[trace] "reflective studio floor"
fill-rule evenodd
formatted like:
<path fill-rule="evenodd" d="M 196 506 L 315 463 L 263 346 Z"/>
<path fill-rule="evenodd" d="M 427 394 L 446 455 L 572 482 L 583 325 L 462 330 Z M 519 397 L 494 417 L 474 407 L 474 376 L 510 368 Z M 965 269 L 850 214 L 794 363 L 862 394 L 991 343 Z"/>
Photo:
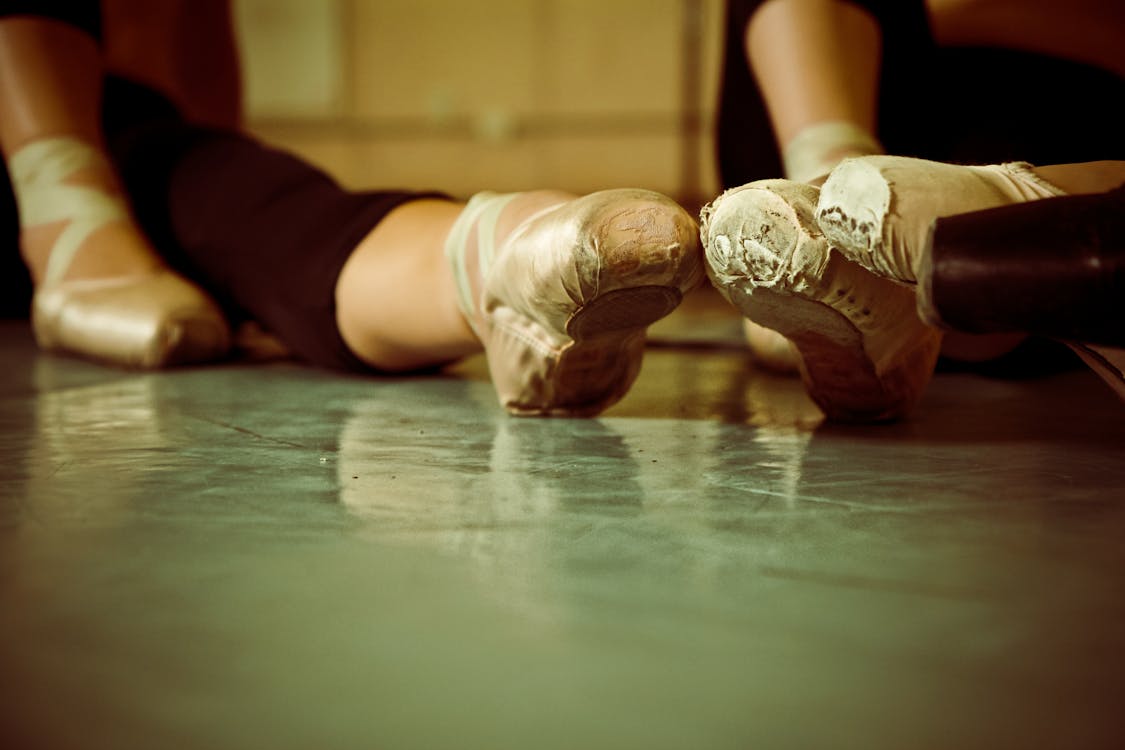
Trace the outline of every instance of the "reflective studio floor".
<path fill-rule="evenodd" d="M 1079 370 L 1034 380 L 1006 381 L 965 374 L 939 374 L 913 419 L 897 425 L 857 428 L 824 427 L 797 382 L 755 371 L 738 342 L 737 320 L 694 302 L 659 329 L 634 392 L 599 420 L 514 420 L 497 410 L 479 358 L 446 375 L 407 379 L 344 377 L 287 364 L 233 364 L 155 374 L 131 374 L 36 352 L 23 324 L 0 325 L 0 727 L 4 748 L 1111 748 L 1125 744 L 1125 406 L 1092 374 Z"/>

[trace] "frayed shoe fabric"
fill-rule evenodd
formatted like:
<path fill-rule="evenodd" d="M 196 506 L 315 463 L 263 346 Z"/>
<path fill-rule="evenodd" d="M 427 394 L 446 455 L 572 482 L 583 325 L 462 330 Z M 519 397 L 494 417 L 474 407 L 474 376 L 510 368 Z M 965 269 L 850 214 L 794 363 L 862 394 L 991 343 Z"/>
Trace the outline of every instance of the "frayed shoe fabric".
<path fill-rule="evenodd" d="M 701 227 L 708 273 L 714 286 L 746 317 L 784 335 L 799 351 L 802 376 L 808 393 L 831 421 L 866 422 L 893 420 L 905 416 L 918 401 L 930 379 L 941 342 L 941 333 L 917 319 L 913 290 L 869 272 L 832 249 L 814 219 L 819 190 L 814 186 L 786 180 L 763 180 L 729 190 L 703 209 Z"/>
<path fill-rule="evenodd" d="M 815 213 L 817 224 L 830 243 L 851 260 L 881 276 L 913 284 L 930 225 L 935 218 L 1062 195 L 1063 191 L 1038 177 L 1029 164 L 1019 162 L 981 166 L 962 166 L 905 157 L 876 155 L 846 159 L 833 169 L 821 188 Z"/>

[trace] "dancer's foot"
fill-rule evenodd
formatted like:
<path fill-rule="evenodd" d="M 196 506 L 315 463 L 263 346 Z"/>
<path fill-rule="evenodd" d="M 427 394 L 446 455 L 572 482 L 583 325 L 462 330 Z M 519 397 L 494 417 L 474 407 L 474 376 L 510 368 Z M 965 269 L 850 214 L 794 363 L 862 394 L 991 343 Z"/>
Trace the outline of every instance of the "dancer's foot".
<path fill-rule="evenodd" d="M 782 180 L 765 180 L 728 191 L 703 210 L 702 234 L 711 281 L 745 316 L 785 335 L 800 352 L 803 379 L 810 394 L 830 419 L 841 421 L 875 421 L 899 418 L 908 412 L 921 395 L 930 378 L 941 340 L 940 332 L 923 324 L 916 316 L 913 290 L 876 276 L 832 250 L 813 218 L 819 190 L 810 185 Z"/>
<path fill-rule="evenodd" d="M 647 326 L 671 312 L 685 294 L 703 279 L 696 223 L 681 207 L 662 195 L 642 190 L 609 190 L 574 199 L 557 193 L 479 194 L 469 203 L 451 231 L 446 247 L 459 287 L 462 312 L 485 347 L 492 378 L 502 406 L 515 415 L 589 416 L 598 413 L 623 397 L 639 372 Z"/>
<path fill-rule="evenodd" d="M 897 156 L 868 156 L 845 160 L 834 169 L 822 186 L 816 210 L 816 220 L 827 239 L 846 256 L 872 272 L 907 283 L 914 283 L 918 277 L 918 268 L 930 225 L 936 218 L 1061 195 L 1063 191 L 1039 177 L 1026 162 L 983 166 L 961 166 Z"/>
<path fill-rule="evenodd" d="M 212 360 L 225 354 L 231 342 L 227 325 L 217 306 L 199 288 L 169 271 L 134 224 L 109 164 L 92 146 L 71 138 L 50 138 L 32 142 L 12 155 L 9 165 L 21 215 L 21 251 L 36 284 L 31 317 L 38 342 L 43 349 L 69 352 L 123 366 L 148 368 Z"/>

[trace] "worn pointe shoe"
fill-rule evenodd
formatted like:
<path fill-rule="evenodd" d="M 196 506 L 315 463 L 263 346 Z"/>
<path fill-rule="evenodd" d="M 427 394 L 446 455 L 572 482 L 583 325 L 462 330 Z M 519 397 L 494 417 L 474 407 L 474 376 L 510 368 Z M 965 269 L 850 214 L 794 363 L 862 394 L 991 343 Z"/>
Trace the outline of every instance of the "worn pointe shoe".
<path fill-rule="evenodd" d="M 126 367 L 151 368 L 213 360 L 223 356 L 230 347 L 230 332 L 220 309 L 202 290 L 165 268 L 127 277 L 83 279 L 64 278 L 72 261 L 90 235 L 115 222 L 130 220 L 125 202 L 96 188 L 66 182 L 72 175 L 87 168 L 104 166 L 104 158 L 87 144 L 72 138 L 49 138 L 33 142 L 12 154 L 9 165 L 23 229 L 55 224 L 63 227 L 51 250 L 44 276 L 33 296 L 32 322 L 37 341 L 43 349 L 72 353 Z"/>
<path fill-rule="evenodd" d="M 1125 399 L 1125 222 L 1125 185 L 1104 193 L 1067 196 L 979 211 L 940 219 L 933 224 L 923 250 L 918 277 L 918 310 L 925 319 L 942 328 L 976 334 L 1018 332 L 1054 338 L 1066 342 Z"/>
<path fill-rule="evenodd" d="M 847 121 L 832 120 L 815 123 L 798 132 L 786 145 L 782 154 L 785 178 L 789 180 L 814 184 L 824 180 L 833 167 L 845 157 L 883 153 L 882 146 L 867 130 Z M 796 375 L 800 373 L 800 356 L 795 346 L 780 334 L 749 319 L 743 319 L 744 337 L 752 357 L 759 366 L 777 373 Z"/>
<path fill-rule="evenodd" d="M 810 395 L 832 421 L 861 422 L 890 420 L 904 416 L 917 402 L 930 379 L 941 342 L 941 333 L 917 319 L 913 290 L 872 274 L 833 250 L 813 219 L 819 190 L 811 185 L 783 180 L 764 180 L 727 191 L 703 210 L 701 234 L 712 284 L 746 316 L 786 336 L 800 352 L 803 379 Z"/>
<path fill-rule="evenodd" d="M 703 271 L 695 220 L 670 199 L 651 191 L 622 189 L 604 191 L 552 206 L 523 221 L 502 243 L 496 244 L 495 227 L 501 213 L 518 195 L 479 194 L 470 201 L 451 232 L 445 248 L 459 285 L 461 309 L 484 345 L 494 387 L 504 408 L 516 415 L 590 416 L 598 413 L 623 397 L 639 372 L 647 326 L 671 312 L 689 290 L 702 281 Z"/>
<path fill-rule="evenodd" d="M 911 158 L 891 156 L 866 156 L 845 160 L 833 169 L 822 186 L 816 210 L 816 219 L 822 232 L 844 255 L 872 272 L 907 283 L 916 282 L 918 265 L 931 222 L 936 218 L 983 209 L 1062 195 L 1063 191 L 1039 178 L 1025 162 L 983 166 L 961 166 Z"/>

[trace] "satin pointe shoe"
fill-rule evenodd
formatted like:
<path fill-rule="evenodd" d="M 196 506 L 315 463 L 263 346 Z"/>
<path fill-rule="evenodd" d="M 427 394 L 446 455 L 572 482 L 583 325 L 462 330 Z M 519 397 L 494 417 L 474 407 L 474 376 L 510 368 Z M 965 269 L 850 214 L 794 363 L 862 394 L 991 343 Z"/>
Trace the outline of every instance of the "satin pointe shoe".
<path fill-rule="evenodd" d="M 942 328 L 976 334 L 1018 332 L 1054 338 L 1066 342 L 1125 399 L 1125 191 L 1125 185 L 1105 193 L 1074 195 L 968 213 L 936 220 L 931 227 L 918 267 L 918 310 L 925 319 Z"/>
<path fill-rule="evenodd" d="M 781 333 L 794 344 L 801 358 L 801 373 L 808 393 L 831 421 L 872 422 L 902 418 L 917 403 L 930 379 L 941 342 L 941 333 L 917 318 L 913 290 L 871 273 L 834 250 L 819 229 L 814 216 L 819 190 L 811 185 L 783 180 L 762 180 L 727 191 L 702 211 L 701 233 L 711 282 L 744 316 Z"/>
<path fill-rule="evenodd" d="M 816 210 L 816 221 L 829 242 L 847 257 L 872 272 L 906 283 L 914 283 L 917 278 L 917 269 L 931 223 L 935 218 L 1062 195 L 1063 191 L 1038 177 L 1027 163 L 1010 163 L 981 166 L 962 166 L 911 158 L 891 156 L 866 156 L 847 159 L 834 168 L 822 186 Z"/>
<path fill-rule="evenodd" d="M 703 271 L 696 224 L 692 217 L 670 199 L 650 191 L 624 189 L 603 191 L 555 205 L 527 218 L 499 244 L 496 240 L 496 225 L 501 213 L 519 194 L 482 193 L 473 197 L 453 227 L 445 248 L 460 290 L 459 301 L 463 314 L 483 343 L 493 383 L 502 406 L 514 415 L 589 416 L 599 413 L 623 397 L 639 373 L 647 326 L 673 311 L 686 293 L 703 281 Z"/>
<path fill-rule="evenodd" d="M 227 354 L 232 339 L 221 310 L 203 291 L 166 268 L 124 277 L 80 279 L 65 278 L 72 261 L 92 234 L 112 223 L 131 218 L 123 200 L 90 186 L 68 183 L 68 178 L 81 170 L 106 166 L 103 156 L 81 140 L 60 137 L 37 140 L 19 149 L 8 161 L 23 229 L 55 224 L 63 227 L 50 252 L 44 276 L 36 288 L 32 304 L 32 325 L 39 346 L 45 350 L 63 352 L 130 368 L 154 368 L 215 360 Z"/>

